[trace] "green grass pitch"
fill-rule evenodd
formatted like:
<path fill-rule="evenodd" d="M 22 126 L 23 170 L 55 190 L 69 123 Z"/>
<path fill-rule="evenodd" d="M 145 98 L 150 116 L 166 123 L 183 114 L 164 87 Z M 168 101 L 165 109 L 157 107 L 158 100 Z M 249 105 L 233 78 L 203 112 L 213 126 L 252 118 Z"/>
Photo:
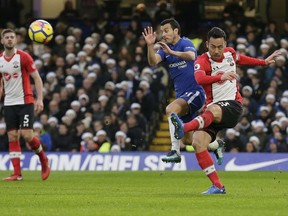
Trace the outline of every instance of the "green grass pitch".
<path fill-rule="evenodd" d="M 47 181 L 41 181 L 40 172 L 32 171 L 23 171 L 24 180 L 19 182 L 0 182 L 0 216 L 16 215 L 41 216 L 47 215 L 52 216 L 72 216 L 77 215 L 84 216 L 88 215 L 111 216 L 119 215 L 132 216 L 144 215 L 151 216 L 180 216 L 184 215 L 225 216 L 244 216 L 249 215 L 258 216 L 288 215 L 288 172 L 218 172 L 227 190 L 227 195 L 204 195 L 200 194 L 210 186 L 210 182 L 201 171 L 144 171 L 134 172 L 130 171 L 124 172 L 74 172 L 53 172 Z M 0 177 L 6 177 L 11 172 L 1 171 Z"/>

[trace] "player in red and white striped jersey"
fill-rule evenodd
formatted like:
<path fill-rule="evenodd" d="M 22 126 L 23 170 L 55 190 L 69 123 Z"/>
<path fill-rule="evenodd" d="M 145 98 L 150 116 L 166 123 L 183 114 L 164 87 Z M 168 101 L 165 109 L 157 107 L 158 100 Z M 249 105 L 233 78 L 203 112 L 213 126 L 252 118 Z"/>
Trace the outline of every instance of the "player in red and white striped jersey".
<path fill-rule="evenodd" d="M 217 173 L 212 159 L 207 149 L 209 143 L 215 140 L 217 133 L 222 129 L 235 127 L 239 120 L 242 114 L 242 98 L 240 94 L 237 79 L 238 77 L 236 73 L 236 64 L 241 65 L 256 65 L 265 66 L 274 62 L 274 57 L 278 56 L 280 52 L 276 51 L 265 60 L 253 58 L 243 55 L 237 54 L 233 48 L 226 47 L 226 35 L 224 31 L 218 27 L 214 27 L 208 32 L 206 45 L 209 51 L 198 57 L 194 65 L 195 73 L 195 78 L 198 84 L 202 85 L 206 94 L 206 102 L 204 112 L 191 121 L 183 124 L 176 114 L 173 114 L 172 122 L 175 127 L 175 136 L 178 140 L 185 132 L 194 131 L 192 144 L 195 150 L 197 160 L 200 166 L 213 184 L 204 194 L 208 194 L 225 193 L 225 189 L 220 180 Z"/>
<path fill-rule="evenodd" d="M 4 29 L 1 33 L 1 42 L 4 47 L 4 52 L 0 54 L 0 62 L 1 96 L 4 95 L 4 116 L 7 128 L 9 143 L 10 158 L 15 172 L 10 176 L 2 180 L 13 181 L 22 180 L 20 161 L 21 151 L 19 140 L 19 135 L 22 135 L 33 151 L 39 156 L 42 168 L 41 176 L 43 180 L 47 179 L 50 173 L 49 162 L 43 150 L 38 138 L 33 135 L 34 110 L 37 114 L 43 110 L 43 97 L 42 93 L 43 85 L 41 78 L 34 64 L 33 60 L 29 54 L 15 48 L 16 42 L 16 35 L 14 31 L 10 29 Z M 37 98 L 34 106 L 34 98 L 32 88 L 30 82 L 30 76 L 34 81 L 37 94 Z"/>

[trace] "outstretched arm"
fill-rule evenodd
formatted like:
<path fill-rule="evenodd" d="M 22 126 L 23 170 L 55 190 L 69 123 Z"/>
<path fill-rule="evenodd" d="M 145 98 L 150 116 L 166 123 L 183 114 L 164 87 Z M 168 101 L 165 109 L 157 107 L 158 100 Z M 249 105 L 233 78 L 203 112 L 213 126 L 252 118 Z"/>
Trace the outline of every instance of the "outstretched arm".
<path fill-rule="evenodd" d="M 265 60 L 256 58 L 250 57 L 243 55 L 240 54 L 238 59 L 237 64 L 242 65 L 254 65 L 252 66 L 258 65 L 263 66 L 268 65 L 275 62 L 274 58 L 280 55 L 280 54 L 279 50 L 277 50 L 268 57 Z"/>
<path fill-rule="evenodd" d="M 154 48 L 154 44 L 156 40 L 156 32 L 153 32 L 153 28 L 149 26 L 147 27 L 146 27 L 142 33 L 143 36 L 146 42 L 147 46 L 147 54 L 148 62 L 150 66 L 154 66 L 158 64 L 158 63 L 162 61 L 161 56 L 155 52 Z"/>
<path fill-rule="evenodd" d="M 205 71 L 197 71 L 196 73 L 195 71 L 195 76 L 196 82 L 200 85 L 206 85 L 214 83 L 221 81 L 225 81 L 227 80 L 231 81 L 238 78 L 238 75 L 234 72 L 227 72 L 225 73 L 212 76 L 210 75 L 206 75 Z"/>
<path fill-rule="evenodd" d="M 196 56 L 194 52 L 192 51 L 188 51 L 182 52 L 171 50 L 167 44 L 163 42 L 158 42 L 158 43 L 161 47 L 164 52 L 168 54 L 173 55 L 184 60 L 187 60 L 192 61 L 196 59 Z"/>
<path fill-rule="evenodd" d="M 274 51 L 270 56 L 269 56 L 265 59 L 266 65 L 268 65 L 272 63 L 275 63 L 274 57 L 275 59 L 277 57 L 281 54 L 279 50 Z"/>

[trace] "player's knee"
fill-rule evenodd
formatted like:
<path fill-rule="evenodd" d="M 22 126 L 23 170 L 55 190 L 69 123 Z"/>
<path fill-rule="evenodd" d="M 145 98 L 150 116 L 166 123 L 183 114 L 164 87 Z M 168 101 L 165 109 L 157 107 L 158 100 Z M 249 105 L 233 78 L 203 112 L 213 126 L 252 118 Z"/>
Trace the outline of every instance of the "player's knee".
<path fill-rule="evenodd" d="M 192 141 L 192 137 L 191 133 L 185 133 L 184 137 L 181 139 L 184 145 L 191 145 Z"/>
<path fill-rule="evenodd" d="M 174 113 L 174 111 L 171 106 L 167 105 L 169 106 L 167 106 L 165 112 L 166 110 L 166 115 L 170 115 L 173 111 Z"/>
<path fill-rule="evenodd" d="M 193 148 L 196 150 L 201 148 L 201 144 L 199 142 L 195 141 L 193 141 L 192 144 Z"/>
<path fill-rule="evenodd" d="M 221 121 L 222 117 L 222 110 L 220 106 L 216 105 L 210 105 L 212 106 L 208 106 L 210 107 L 206 109 L 208 110 L 212 113 L 214 117 L 214 121 L 219 121 L 219 118 Z"/>
<path fill-rule="evenodd" d="M 8 138 L 10 142 L 17 141 L 18 139 L 18 132 L 16 131 L 9 131 L 8 134 Z"/>
<path fill-rule="evenodd" d="M 195 138 L 193 138 L 192 145 L 196 152 L 200 152 L 206 149 L 207 149 L 208 144 L 209 146 L 209 142 L 208 142 L 204 139 L 205 140 Z"/>
<path fill-rule="evenodd" d="M 32 131 L 32 133 L 27 132 L 29 133 L 22 133 L 22 136 L 26 142 L 30 142 L 33 138 L 34 135 Z"/>
<path fill-rule="evenodd" d="M 26 135 L 28 136 L 23 136 L 24 139 L 28 144 L 32 139 L 34 137 L 30 136 Z"/>

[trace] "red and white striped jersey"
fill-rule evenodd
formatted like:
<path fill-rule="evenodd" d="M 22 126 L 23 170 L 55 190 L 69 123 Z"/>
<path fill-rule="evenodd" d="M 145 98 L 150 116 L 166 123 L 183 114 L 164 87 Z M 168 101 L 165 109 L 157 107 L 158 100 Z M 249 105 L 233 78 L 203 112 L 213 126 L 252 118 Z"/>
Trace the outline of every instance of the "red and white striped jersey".
<path fill-rule="evenodd" d="M 14 105 L 18 105 L 29 104 L 34 103 L 33 93 L 30 82 L 30 73 L 37 71 L 32 58 L 29 54 L 20 50 L 15 50 L 15 54 L 9 58 L 5 57 L 3 52 L 0 55 L 0 75 L 4 82 L 4 106 Z"/>
<path fill-rule="evenodd" d="M 239 91 L 239 88 L 237 80 L 229 81 L 221 81 L 222 74 L 229 72 L 236 72 L 236 65 L 244 65 L 257 66 L 255 65 L 266 66 L 266 61 L 262 59 L 253 58 L 245 55 L 237 54 L 234 49 L 230 47 L 226 47 L 223 54 L 221 59 L 217 61 L 212 60 L 209 52 L 204 53 L 203 55 L 199 56 L 195 63 L 194 70 L 195 68 L 195 77 L 198 84 L 202 85 L 205 91 L 206 97 L 206 106 L 212 103 L 215 103 L 219 101 L 231 100 L 235 100 L 242 103 L 242 97 Z"/>
<path fill-rule="evenodd" d="M 220 75 L 219 78 L 223 74 L 227 72 L 236 72 L 236 53 L 234 56 L 230 49 L 224 49 L 223 57 L 219 61 L 215 61 L 211 59 L 209 52 L 207 52 L 200 56 L 195 63 L 195 74 L 199 71 L 203 71 L 209 76 L 215 76 Z M 238 100 L 241 104 L 242 98 L 240 94 L 238 85 L 237 80 L 229 81 L 230 80 L 223 81 L 219 80 L 218 82 L 211 83 L 203 86 L 206 94 L 206 105 L 209 105 L 211 103 L 215 103 L 219 101 L 234 100 Z"/>

